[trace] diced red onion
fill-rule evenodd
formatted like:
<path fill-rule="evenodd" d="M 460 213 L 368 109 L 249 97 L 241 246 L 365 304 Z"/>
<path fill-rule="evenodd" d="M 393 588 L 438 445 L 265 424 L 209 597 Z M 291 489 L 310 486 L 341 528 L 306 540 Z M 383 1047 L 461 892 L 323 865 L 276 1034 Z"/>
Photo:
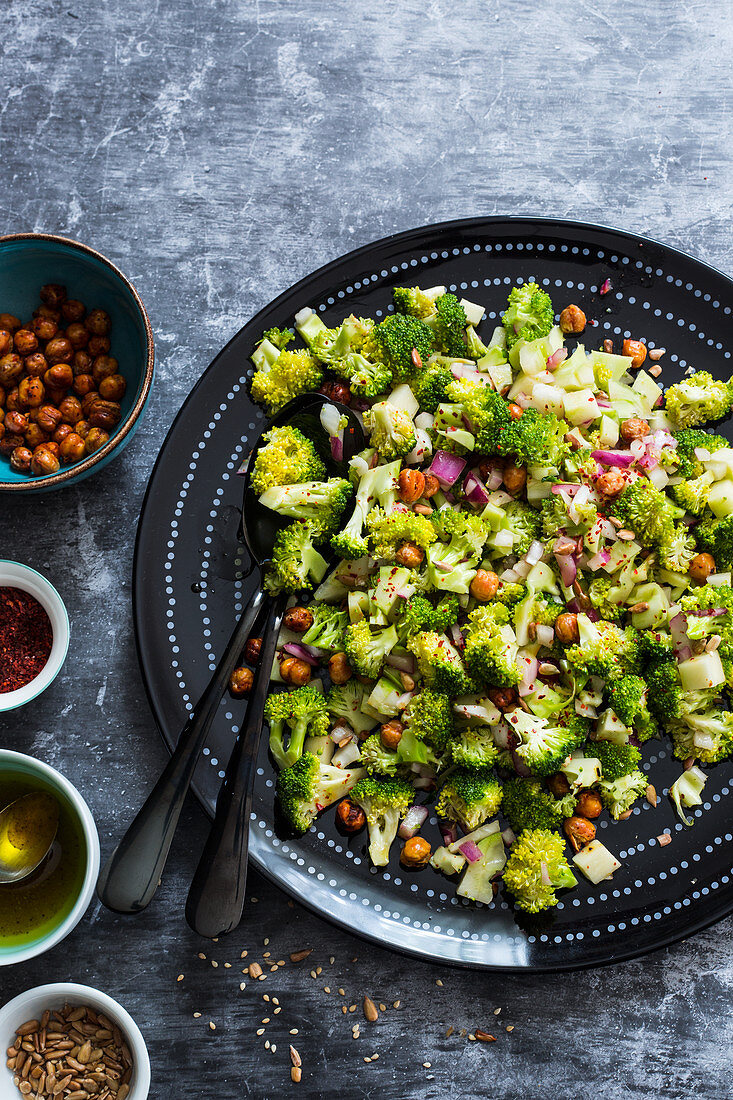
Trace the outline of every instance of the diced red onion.
<path fill-rule="evenodd" d="M 464 492 L 467 499 L 471 504 L 478 506 L 486 505 L 489 501 L 489 494 L 485 485 L 474 471 L 470 471 L 467 475 L 464 481 Z"/>
<path fill-rule="evenodd" d="M 547 865 L 545 861 L 541 861 L 540 865 L 541 875 L 541 880 L 543 884 L 547 886 L 551 886 L 552 884 L 551 878 L 550 878 Z"/>
<path fill-rule="evenodd" d="M 604 296 L 609 293 L 612 288 L 611 278 L 606 278 L 599 288 L 599 295 Z"/>
<path fill-rule="evenodd" d="M 438 450 L 435 454 L 428 472 L 436 477 L 443 489 L 450 488 L 457 481 L 467 464 L 466 460 L 449 452 Z"/>
<path fill-rule="evenodd" d="M 385 663 L 388 665 L 408 674 L 413 672 L 415 668 L 415 660 L 412 654 L 404 655 L 399 655 L 392 652 L 386 658 Z"/>
<path fill-rule="evenodd" d="M 441 822 L 439 826 L 443 842 L 446 847 L 454 843 L 458 840 L 458 833 L 456 825 L 452 823 Z"/>
<path fill-rule="evenodd" d="M 571 497 L 575 496 L 581 487 L 581 485 L 576 483 L 554 483 L 551 487 L 551 492 L 556 495 Z"/>
<path fill-rule="evenodd" d="M 610 409 L 613 407 L 611 402 L 607 400 L 602 398 L 596 397 L 596 405 L 601 409 Z"/>
<path fill-rule="evenodd" d="M 470 863 L 474 863 L 480 861 L 482 858 L 481 850 L 475 842 L 471 840 L 467 840 L 459 845 L 458 849 Z"/>
<path fill-rule="evenodd" d="M 674 648 L 679 664 L 690 659 L 692 655 L 691 647 L 687 645 L 683 645 Z"/>
<path fill-rule="evenodd" d="M 450 368 L 451 372 L 455 378 L 475 377 L 475 378 L 483 383 L 485 381 L 475 368 L 467 364 L 459 363 L 453 363 Z"/>
<path fill-rule="evenodd" d="M 516 836 L 511 828 L 507 827 L 501 833 L 502 838 L 506 846 L 509 847 L 516 841 Z"/>
<path fill-rule="evenodd" d="M 456 648 L 463 649 L 465 644 L 463 635 L 458 625 L 453 623 L 450 627 L 450 634 L 452 642 Z"/>
<path fill-rule="evenodd" d="M 635 439 L 630 442 L 629 449 L 630 453 L 638 460 L 645 452 L 645 447 L 641 440 Z"/>
<path fill-rule="evenodd" d="M 528 408 L 531 401 L 531 395 L 524 393 L 520 393 L 515 396 L 514 401 L 518 405 L 523 408 Z"/>
<path fill-rule="evenodd" d="M 616 529 L 612 523 L 606 519 L 602 519 L 600 523 L 601 534 L 607 539 L 611 541 L 616 541 L 617 539 Z"/>
<path fill-rule="evenodd" d="M 589 569 L 594 572 L 609 563 L 611 555 L 609 551 L 605 549 L 600 551 L 590 558 L 587 564 Z"/>
<path fill-rule="evenodd" d="M 685 614 L 681 611 L 671 619 L 669 624 L 673 642 L 679 642 L 687 639 L 687 620 Z"/>
<path fill-rule="evenodd" d="M 331 731 L 330 738 L 337 744 L 346 737 L 353 739 L 355 738 L 355 733 L 351 728 L 345 725 L 338 725 Z"/>
<path fill-rule="evenodd" d="M 553 645 L 555 632 L 553 627 L 545 624 L 536 624 L 536 640 L 541 646 L 549 647 Z"/>
<path fill-rule="evenodd" d="M 568 349 L 562 346 L 549 356 L 546 361 L 547 370 L 552 371 L 556 370 L 568 355 Z"/>
<path fill-rule="evenodd" d="M 598 450 L 592 452 L 591 455 L 596 461 L 606 466 L 617 467 L 627 467 L 633 464 L 634 460 L 634 455 L 627 451 Z"/>
<path fill-rule="evenodd" d="M 486 483 L 487 488 L 491 491 L 498 489 L 501 485 L 503 481 L 503 471 L 501 467 L 496 466 L 492 466 L 489 477 Z"/>
<path fill-rule="evenodd" d="M 398 835 L 403 839 L 409 839 L 417 834 L 424 823 L 428 816 L 428 808 L 425 806 L 413 804 L 408 809 L 398 831 Z"/>
<path fill-rule="evenodd" d="M 520 756 L 515 751 L 511 751 L 512 759 L 515 770 L 520 777 L 528 778 L 531 774 L 531 770 Z"/>
<path fill-rule="evenodd" d="M 575 580 L 577 575 L 577 566 L 574 558 L 570 555 L 563 555 L 555 554 L 554 556 L 560 570 L 562 581 L 566 588 L 570 588 Z"/>
<path fill-rule="evenodd" d="M 494 742 L 498 748 L 505 750 L 509 748 L 509 739 L 511 731 L 509 725 L 505 722 L 501 720 L 493 729 L 493 734 Z"/>
<path fill-rule="evenodd" d="M 511 568 L 504 570 L 500 576 L 500 580 L 506 583 L 517 583 L 520 579 L 518 574 Z"/>
<path fill-rule="evenodd" d="M 595 622 L 599 621 L 601 617 L 600 614 L 596 609 L 591 607 L 592 608 L 587 609 L 585 613 L 588 618 L 591 622 Z"/>
<path fill-rule="evenodd" d="M 526 686 L 532 684 L 538 673 L 538 662 L 536 658 L 522 656 L 517 658 L 517 664 L 522 675 L 521 683 Z"/>
<path fill-rule="evenodd" d="M 287 643 L 283 645 L 283 651 L 304 661 L 312 667 L 318 667 L 320 661 L 310 652 L 310 648 L 297 643 Z"/>
<path fill-rule="evenodd" d="M 331 436 L 330 443 L 331 454 L 334 461 L 339 462 L 343 460 L 343 455 L 344 451 L 343 444 L 343 432 L 339 432 L 339 435 Z"/>
<path fill-rule="evenodd" d="M 528 563 L 533 566 L 540 561 L 544 553 L 544 546 L 540 541 L 535 540 L 531 543 L 527 552 L 524 556 L 524 560 Z"/>
<path fill-rule="evenodd" d="M 414 692 L 405 692 L 397 698 L 394 702 L 394 706 L 399 710 L 403 710 L 407 706 L 411 699 Z"/>

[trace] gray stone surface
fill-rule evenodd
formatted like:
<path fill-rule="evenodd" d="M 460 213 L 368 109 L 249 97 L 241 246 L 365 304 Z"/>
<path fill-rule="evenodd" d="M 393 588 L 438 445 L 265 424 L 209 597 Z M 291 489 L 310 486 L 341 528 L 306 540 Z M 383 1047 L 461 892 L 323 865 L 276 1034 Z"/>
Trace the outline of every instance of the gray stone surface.
<path fill-rule="evenodd" d="M 73 655 L 53 688 L 24 711 L 0 718 L 0 744 L 28 751 L 58 766 L 79 785 L 93 807 L 106 853 L 166 759 L 144 697 L 134 651 L 129 597 L 134 521 L 156 452 L 179 405 L 214 353 L 267 300 L 330 257 L 390 232 L 449 217 L 487 213 L 532 213 L 592 219 L 647 233 L 732 271 L 731 6 L 707 0 L 601 3 L 513 0 L 358 2 L 343 0 L 5 0 L 0 11 L 0 205 L 3 232 L 44 229 L 72 235 L 106 252 L 134 280 L 148 307 L 156 336 L 160 372 L 147 419 L 125 455 L 91 482 L 56 495 L 0 502 L 0 553 L 47 571 L 67 600 L 73 623 Z M 289 1088 L 289 1028 L 304 1060 L 303 1094 L 322 1097 L 667 1098 L 730 1096 L 731 920 L 679 946 L 624 966 L 568 976 L 491 976 L 439 969 L 366 946 L 298 908 L 252 873 L 255 903 L 229 944 L 204 949 L 220 966 L 196 958 L 201 945 L 187 929 L 180 910 L 207 824 L 194 802 L 187 807 L 163 887 L 152 908 L 137 920 L 121 920 L 93 906 L 70 940 L 40 960 L 0 973 L 1 1000 L 42 981 L 72 979 L 104 987 L 130 1007 L 150 1042 L 155 1100 L 270 1098 Z M 305 945 L 315 949 L 306 964 L 286 967 L 239 992 L 240 950 L 279 959 Z M 358 1004 L 365 992 L 388 1004 L 401 1000 L 355 1042 L 340 1003 Z M 498 1036 L 496 1045 L 470 1044 L 458 1031 L 483 1026 Z M 264 991 L 281 1000 L 278 1016 L 262 999 Z"/>

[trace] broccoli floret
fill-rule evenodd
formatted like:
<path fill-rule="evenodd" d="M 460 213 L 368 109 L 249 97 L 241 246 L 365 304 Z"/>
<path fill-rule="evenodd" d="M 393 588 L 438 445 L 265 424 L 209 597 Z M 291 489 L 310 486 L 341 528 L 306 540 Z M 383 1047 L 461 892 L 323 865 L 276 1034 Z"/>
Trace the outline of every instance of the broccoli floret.
<path fill-rule="evenodd" d="M 465 635 L 466 640 L 464 658 L 469 674 L 479 682 L 495 687 L 513 686 L 520 681 L 520 671 L 516 664 L 517 646 L 514 632 L 508 624 L 509 612 L 503 604 L 492 603 L 477 608 L 469 614 Z"/>
<path fill-rule="evenodd" d="M 369 835 L 369 853 L 372 863 L 376 866 L 387 866 L 391 846 L 397 834 L 400 818 L 404 816 L 413 800 L 414 792 L 412 786 L 407 781 L 397 778 L 387 778 L 380 780 L 370 777 L 359 780 L 351 793 L 351 798 L 363 809 L 366 816 Z"/>
<path fill-rule="evenodd" d="M 264 357 L 254 373 L 251 382 L 251 396 L 254 401 L 265 406 L 269 414 L 273 415 L 295 397 L 310 390 L 317 390 L 323 379 L 322 368 L 307 350 L 291 351 L 283 350 L 273 362 Z"/>
<path fill-rule="evenodd" d="M 420 740 L 429 743 L 439 754 L 443 751 L 452 733 L 453 727 L 453 718 L 451 700 L 446 694 L 428 689 L 424 689 L 412 697 L 403 713 L 402 719 L 406 732 Z"/>
<path fill-rule="evenodd" d="M 686 480 L 670 488 L 670 493 L 677 504 L 693 515 L 700 515 L 705 507 L 711 487 L 716 479 L 711 472 L 705 472 L 693 480 Z"/>
<path fill-rule="evenodd" d="M 295 690 L 270 694 L 265 703 L 264 715 L 270 726 L 269 747 L 280 770 L 290 766 L 302 755 L 305 738 L 324 736 L 329 733 L 329 718 L 325 699 L 319 682 L 308 684 Z M 286 735 L 288 739 L 287 749 L 285 743 Z"/>
<path fill-rule="evenodd" d="M 354 511 L 340 532 L 332 536 L 331 545 L 336 554 L 345 559 L 352 560 L 365 556 L 368 552 L 368 540 L 363 528 L 370 510 L 379 503 L 386 510 L 391 510 L 396 498 L 396 480 L 401 464 L 397 461 L 388 464 L 367 469 L 358 481 Z"/>
<path fill-rule="evenodd" d="M 408 454 L 415 447 L 416 439 L 414 424 L 409 414 L 386 401 L 374 405 L 363 416 L 365 429 L 370 433 L 370 443 L 385 460 L 394 459 Z"/>
<path fill-rule="evenodd" d="M 291 342 L 295 339 L 294 335 L 289 329 L 279 329 L 277 326 L 265 331 L 258 345 L 267 340 L 281 351 Z"/>
<path fill-rule="evenodd" d="M 451 372 L 448 368 L 438 365 L 428 367 L 423 371 L 414 389 L 415 394 L 421 409 L 430 413 L 435 413 L 437 406 L 446 400 L 446 389 L 454 380 Z"/>
<path fill-rule="evenodd" d="M 407 382 L 419 369 L 412 352 L 416 352 L 420 362 L 425 363 L 433 350 L 433 333 L 430 327 L 422 320 L 401 314 L 395 313 L 376 325 L 371 335 L 364 344 L 362 352 L 367 358 L 382 361 L 391 370 L 394 383 Z"/>
<path fill-rule="evenodd" d="M 656 719 L 664 726 L 673 718 L 679 716 L 682 691 L 676 661 L 671 659 L 664 661 L 658 661 L 648 667 L 646 674 L 648 691 L 647 696 L 649 709 Z"/>
<path fill-rule="evenodd" d="M 438 537 L 435 527 L 427 517 L 419 514 L 394 510 L 388 514 L 382 509 L 377 507 L 372 510 L 367 519 L 366 524 L 369 534 L 371 554 L 376 558 L 393 558 L 401 543 L 408 541 L 425 550 Z"/>
<path fill-rule="evenodd" d="M 509 822 L 513 830 L 518 834 L 527 829 L 559 830 L 564 818 L 572 815 L 576 801 L 575 795 L 569 794 L 559 801 L 543 788 L 539 780 L 533 779 L 516 778 L 507 780 L 503 787 L 502 812 Z"/>
<path fill-rule="evenodd" d="M 720 436 L 710 434 L 703 430 L 692 428 L 686 428 L 676 433 L 677 448 L 674 453 L 678 459 L 677 474 L 687 479 L 693 479 L 699 477 L 703 472 L 703 465 L 699 458 L 694 453 L 696 449 L 704 449 L 711 453 L 729 446 L 728 441 Z"/>
<path fill-rule="evenodd" d="M 296 521 L 277 533 L 274 545 L 271 564 L 265 576 L 265 588 L 272 594 L 283 592 L 296 592 L 301 589 L 310 590 L 323 579 L 329 565 L 313 544 L 320 536 L 321 532 L 306 521 Z"/>
<path fill-rule="evenodd" d="M 413 317 L 424 319 L 432 315 L 435 311 L 436 305 L 435 298 L 428 295 L 417 286 L 410 288 L 399 287 L 393 289 L 393 299 L 395 310 L 400 313 Z"/>
<path fill-rule="evenodd" d="M 570 448 L 563 438 L 569 429 L 566 422 L 552 414 L 540 412 L 531 407 L 524 410 L 518 419 L 512 419 L 500 433 L 497 446 L 498 453 L 502 455 L 511 455 L 518 464 L 532 465 L 540 461 L 545 465 L 558 466 Z"/>
<path fill-rule="evenodd" d="M 689 528 L 681 523 L 674 526 L 671 534 L 662 541 L 658 548 L 659 563 L 662 567 L 676 573 L 685 574 L 688 570 L 690 563 L 696 552 L 695 538 L 690 534 Z"/>
<path fill-rule="evenodd" d="M 483 547 L 489 535 L 489 527 L 480 517 L 464 512 L 456 512 L 449 508 L 444 508 L 430 516 L 441 541 L 436 541 L 427 548 L 428 578 L 434 589 L 467 594 Z"/>
<path fill-rule="evenodd" d="M 714 379 L 710 372 L 700 371 L 687 377 L 681 382 L 670 387 L 665 396 L 665 411 L 674 428 L 678 429 L 691 428 L 727 416 L 733 404 L 733 389 L 730 383 Z"/>
<path fill-rule="evenodd" d="M 324 536 L 338 529 L 341 516 L 351 501 L 353 494 L 353 488 L 349 481 L 336 477 L 323 481 L 312 481 L 296 484 L 273 486 L 260 495 L 260 504 L 281 515 L 310 521 L 313 530 Z"/>
<path fill-rule="evenodd" d="M 645 793 L 648 785 L 648 779 L 643 773 L 637 770 L 633 770 L 613 781 L 601 780 L 599 790 L 602 802 L 614 819 L 618 820 L 623 813 L 630 809 L 634 802 Z"/>
<path fill-rule="evenodd" d="M 488 353 L 489 349 L 483 342 L 476 332 L 473 325 L 468 325 L 466 331 L 466 335 L 467 353 L 470 358 L 478 360 L 484 357 Z"/>
<path fill-rule="evenodd" d="M 515 582 L 508 582 L 500 581 L 497 591 L 494 597 L 494 601 L 499 602 L 505 605 L 509 611 L 513 611 L 516 606 L 527 594 L 527 588 L 523 583 Z"/>
<path fill-rule="evenodd" d="M 699 768 L 694 766 L 687 770 L 670 785 L 669 796 L 682 822 L 689 827 L 693 825 L 693 818 L 687 818 L 683 811 L 683 807 L 690 807 L 702 805 L 702 792 L 708 777 Z"/>
<path fill-rule="evenodd" d="M 436 313 L 435 326 L 438 343 L 446 355 L 453 357 L 465 357 L 467 352 L 466 337 L 467 318 L 463 307 L 456 296 L 451 293 L 445 293 L 435 300 L 435 309 Z"/>
<path fill-rule="evenodd" d="M 302 637 L 302 642 L 307 645 L 330 652 L 340 651 L 343 646 L 343 636 L 348 620 L 348 614 L 337 607 L 327 604 L 312 604 L 309 609 L 313 616 L 313 623 Z"/>
<path fill-rule="evenodd" d="M 494 454 L 498 453 L 502 435 L 513 422 L 507 403 L 495 390 L 482 379 L 467 377 L 451 381 L 445 392 L 446 399 L 460 406 L 460 416 L 463 421 L 468 423 L 471 433 L 475 436 L 477 453 Z"/>
<path fill-rule="evenodd" d="M 520 338 L 530 342 L 547 335 L 554 325 L 554 309 L 550 296 L 533 282 L 513 287 L 508 298 L 508 309 L 503 313 L 502 321 L 506 334 L 507 349 L 511 349 Z"/>
<path fill-rule="evenodd" d="M 515 710 L 506 716 L 513 731 L 521 740 L 514 750 L 535 775 L 548 776 L 558 771 L 571 752 L 585 741 L 586 731 L 584 726 L 574 720 L 558 722 L 551 726 L 548 720 L 520 710 Z"/>
<path fill-rule="evenodd" d="M 624 604 L 615 602 L 618 593 L 613 590 L 616 586 L 612 580 L 606 577 L 596 576 L 590 582 L 588 586 L 588 596 L 593 606 L 599 613 L 604 620 L 613 621 L 620 619 L 625 612 Z"/>
<path fill-rule="evenodd" d="M 361 762 L 371 776 L 395 776 L 401 762 L 395 750 L 384 748 L 379 733 L 372 733 L 361 745 Z"/>
<path fill-rule="evenodd" d="M 444 820 L 459 821 L 466 833 L 476 829 L 488 818 L 497 813 L 502 800 L 502 787 L 489 768 L 471 770 L 464 768 L 457 768 L 451 775 L 442 790 L 436 805 L 436 813 Z"/>
<path fill-rule="evenodd" d="M 455 733 L 449 745 L 451 759 L 456 764 L 469 768 L 474 768 L 492 767 L 498 759 L 498 750 L 494 741 L 492 730 L 485 726 L 466 726 Z"/>
<path fill-rule="evenodd" d="M 706 763 L 717 763 L 733 754 L 733 713 L 716 709 L 712 711 L 700 713 L 692 712 L 670 722 L 668 728 L 672 738 L 674 755 L 680 759 L 695 757 Z"/>
<path fill-rule="evenodd" d="M 319 812 L 348 793 L 351 789 L 365 774 L 363 769 L 341 769 L 320 763 L 317 756 L 305 751 L 294 764 L 279 773 L 277 781 L 277 795 L 284 816 L 295 832 L 302 833 L 308 830 Z"/>
<path fill-rule="evenodd" d="M 638 651 L 640 664 L 645 668 L 648 664 L 670 659 L 674 650 L 673 638 L 667 633 L 650 630 L 646 630 L 638 633 Z"/>
<path fill-rule="evenodd" d="M 512 532 L 514 539 L 512 553 L 518 556 L 523 556 L 529 548 L 532 542 L 539 537 L 542 526 L 541 514 L 525 502 L 516 500 L 504 505 L 503 510 L 505 526 Z"/>
<path fill-rule="evenodd" d="M 330 365 L 332 370 L 348 381 L 349 386 L 354 393 L 367 398 L 373 398 L 385 393 L 392 387 L 392 373 L 388 367 L 380 362 L 371 362 L 359 353 L 352 352 Z"/>
<path fill-rule="evenodd" d="M 530 913 L 536 913 L 556 905 L 558 900 L 555 891 L 561 888 L 569 888 L 577 885 L 577 881 L 566 860 L 563 840 L 558 833 L 547 829 L 536 828 L 524 830 L 512 847 L 503 874 L 504 886 L 514 897 L 516 907 Z"/>
<path fill-rule="evenodd" d="M 347 625 L 344 635 L 344 650 L 350 665 L 358 674 L 367 676 L 373 679 L 377 678 L 385 658 L 398 642 L 397 632 L 394 626 L 372 629 L 366 619 Z"/>
<path fill-rule="evenodd" d="M 415 595 L 404 601 L 399 620 L 399 630 L 401 635 L 406 638 L 422 631 L 436 632 L 440 634 L 447 632 L 451 626 L 457 623 L 459 611 L 458 597 L 452 593 L 445 596 L 434 606 L 425 596 Z"/>
<path fill-rule="evenodd" d="M 580 642 L 565 649 L 564 656 L 574 670 L 598 676 L 606 680 L 616 679 L 627 672 L 634 671 L 639 659 L 639 644 L 636 632 L 630 627 L 623 630 L 615 624 L 603 620 L 593 623 L 584 614 L 579 614 L 577 620 L 580 637 Z"/>
<path fill-rule="evenodd" d="M 607 684 L 607 692 L 609 705 L 619 718 L 623 722 L 628 726 L 632 725 L 638 713 L 644 709 L 646 693 L 646 684 L 641 677 L 634 675 L 627 675 Z"/>
<path fill-rule="evenodd" d="M 669 499 L 646 478 L 638 477 L 620 495 L 614 503 L 614 515 L 619 517 L 635 534 L 640 543 L 646 547 L 653 547 L 669 541 L 674 536 L 674 520 L 684 515 L 680 509 L 675 508 Z"/>
<path fill-rule="evenodd" d="M 733 515 L 727 516 L 719 520 L 711 515 L 703 520 L 692 532 L 697 549 L 709 551 L 714 557 L 717 571 L 728 571 L 733 569 Z"/>
<path fill-rule="evenodd" d="M 459 652 L 443 634 L 431 631 L 423 631 L 408 639 L 407 647 L 417 658 L 419 671 L 427 686 L 434 690 L 445 693 L 452 697 L 468 693 L 474 689 L 474 684 L 467 673 Z"/>
<path fill-rule="evenodd" d="M 371 729 L 377 724 L 377 720 L 365 712 L 364 704 L 372 689 L 352 678 L 344 684 L 332 686 L 326 698 L 328 712 L 336 718 L 341 718 L 357 732 L 362 734 Z"/>
<path fill-rule="evenodd" d="M 631 744 L 621 744 L 604 740 L 600 740 L 594 743 L 594 753 L 601 763 L 603 781 L 613 782 L 635 771 L 641 758 L 641 754 L 638 748 Z"/>
<path fill-rule="evenodd" d="M 322 480 L 326 473 L 325 466 L 316 453 L 312 443 L 298 430 L 289 426 L 273 428 L 262 436 L 265 445 L 258 450 L 251 477 L 251 489 L 259 495 L 271 487 L 302 482 Z"/>

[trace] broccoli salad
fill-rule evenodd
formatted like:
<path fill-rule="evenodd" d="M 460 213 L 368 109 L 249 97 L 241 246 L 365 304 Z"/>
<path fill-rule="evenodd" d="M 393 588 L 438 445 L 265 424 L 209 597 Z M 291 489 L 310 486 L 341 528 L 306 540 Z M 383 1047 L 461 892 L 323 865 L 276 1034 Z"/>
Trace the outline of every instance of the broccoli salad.
<path fill-rule="evenodd" d="M 588 326 L 582 309 L 569 304 L 558 318 L 547 292 L 531 281 L 512 288 L 500 326 L 482 332 L 483 307 L 439 288 L 395 288 L 392 308 L 382 321 L 350 315 L 332 329 L 308 307 L 295 316 L 295 331 L 270 329 L 254 349 L 251 394 L 272 416 L 296 395 L 316 389 L 349 405 L 362 419 L 369 446 L 349 462 L 348 477 L 332 477 L 311 441 L 291 426 L 270 429 L 256 458 L 251 483 L 263 505 L 292 520 L 279 533 L 264 584 L 270 592 L 293 594 L 279 643 L 266 711 L 281 814 L 301 834 L 334 802 L 341 831 L 366 835 L 372 865 L 385 867 L 398 837 L 402 865 L 453 877 L 461 897 L 490 904 L 501 879 L 516 908 L 532 914 L 558 904 L 558 890 L 576 887 L 578 872 L 595 884 L 611 876 L 621 863 L 596 837 L 597 818 L 627 819 L 637 800 L 658 801 L 654 786 L 640 766 L 644 742 L 665 738 L 681 768 L 668 794 L 683 822 L 702 799 L 706 770 L 733 753 L 733 720 L 724 695 L 733 684 L 733 448 L 704 427 L 731 412 L 733 386 L 699 370 L 664 392 L 657 380 L 664 351 L 630 339 L 595 351 L 576 339 Z M 343 423 L 333 407 L 321 417 L 335 461 L 343 457 Z M 440 822 L 441 844 L 420 834 L 432 811 Z"/>

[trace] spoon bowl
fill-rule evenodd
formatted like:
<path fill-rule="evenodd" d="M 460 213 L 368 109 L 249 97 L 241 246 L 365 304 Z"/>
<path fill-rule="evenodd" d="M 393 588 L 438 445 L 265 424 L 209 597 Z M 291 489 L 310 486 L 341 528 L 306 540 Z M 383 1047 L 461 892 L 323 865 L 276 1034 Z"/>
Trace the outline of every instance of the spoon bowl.
<path fill-rule="evenodd" d="M 59 822 L 59 805 L 55 798 L 47 792 L 39 791 L 29 793 L 17 799 L 0 812 L 0 885 L 18 882 L 32 874 L 46 858 L 55 840 Z"/>

